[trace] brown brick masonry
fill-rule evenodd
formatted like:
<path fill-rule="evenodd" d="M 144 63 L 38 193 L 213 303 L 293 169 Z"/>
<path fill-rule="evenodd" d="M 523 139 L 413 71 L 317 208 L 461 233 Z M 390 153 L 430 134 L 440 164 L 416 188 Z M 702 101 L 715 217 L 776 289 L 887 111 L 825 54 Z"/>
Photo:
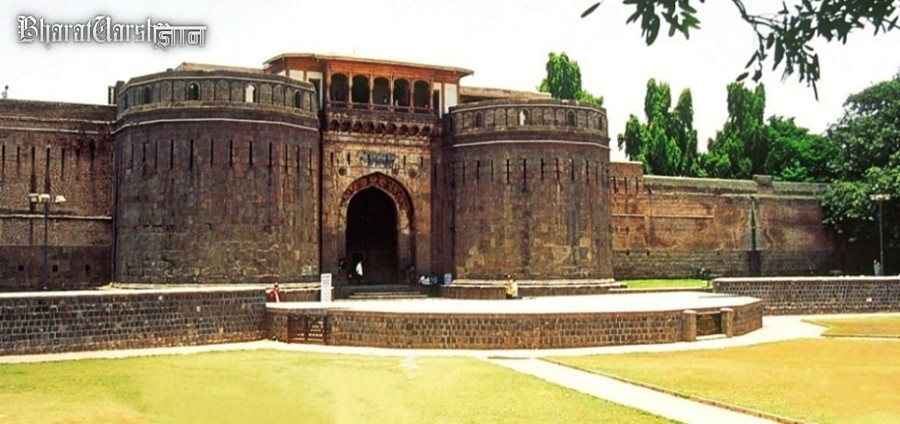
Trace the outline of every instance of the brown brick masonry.
<path fill-rule="evenodd" d="M 714 280 L 714 290 L 718 293 L 725 293 L 762 299 L 766 302 L 765 314 L 772 315 L 891 312 L 900 311 L 900 277 L 783 277 L 781 278 L 722 278 Z"/>
<path fill-rule="evenodd" d="M 259 340 L 265 336 L 265 292 L 261 289 L 234 288 L 230 289 L 181 289 L 120 291 L 112 292 L 85 292 L 0 294 L 0 355 L 48 353 L 70 351 L 159 347 L 223 343 Z"/>
<path fill-rule="evenodd" d="M 381 347 L 388 348 L 485 349 L 539 349 L 638 344 L 671 343 L 685 340 L 683 320 L 685 315 L 682 310 L 643 312 L 613 313 L 594 312 L 588 313 L 482 314 L 437 313 L 397 313 L 330 309 L 269 309 L 267 318 L 269 337 L 283 341 L 296 341 L 301 338 L 296 334 L 291 334 L 292 322 L 325 320 L 327 337 L 325 343 L 329 345 Z M 763 302 L 754 302 L 731 309 L 733 335 L 742 335 L 762 327 Z M 714 313 L 720 310 L 698 309 L 697 313 Z"/>

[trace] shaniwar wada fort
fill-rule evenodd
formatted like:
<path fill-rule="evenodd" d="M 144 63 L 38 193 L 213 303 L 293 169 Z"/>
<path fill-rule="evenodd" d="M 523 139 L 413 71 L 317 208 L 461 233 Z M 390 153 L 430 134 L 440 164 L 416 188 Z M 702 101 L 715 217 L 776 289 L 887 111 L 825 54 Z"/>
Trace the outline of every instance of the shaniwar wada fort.
<path fill-rule="evenodd" d="M 763 314 L 885 311 L 900 308 L 900 285 L 895 277 L 852 282 L 847 279 L 719 279 L 711 290 L 725 294 L 673 294 L 632 304 L 633 297 L 619 295 L 566 310 L 553 310 L 531 297 L 608 293 L 618 280 L 649 277 L 819 275 L 841 267 L 842 249 L 824 225 L 817 199 L 825 185 L 777 182 L 764 175 L 746 181 L 644 176 L 640 162 L 611 162 L 607 110 L 534 92 L 465 86 L 470 69 L 320 54 L 288 53 L 268 59 L 260 69 L 186 63 L 154 74 L 137 76 L 109 87 L 108 106 L 0 99 L 0 292 L 0 314 L 0 354 L 231 342 L 264 339 L 391 347 L 528 348 L 671 342 L 713 334 L 740 335 L 761 327 Z M 517 280 L 522 301 L 471 304 L 453 309 L 440 302 L 403 303 L 404 311 L 392 311 L 322 307 L 324 273 L 338 298 L 405 285 L 444 298 L 504 299 L 504 283 Z M 307 301 L 292 309 L 268 302 L 263 287 L 283 286 L 282 300 Z M 441 285 L 424 290 L 418 280 L 434 276 Z"/>

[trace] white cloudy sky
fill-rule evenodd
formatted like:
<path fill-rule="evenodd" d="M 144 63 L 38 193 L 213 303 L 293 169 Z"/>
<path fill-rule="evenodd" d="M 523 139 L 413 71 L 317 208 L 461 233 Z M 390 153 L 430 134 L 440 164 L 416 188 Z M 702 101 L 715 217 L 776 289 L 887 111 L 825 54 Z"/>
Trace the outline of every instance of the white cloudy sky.
<path fill-rule="evenodd" d="M 92 0 L 74 1 L 4 0 L 0 9 L 0 85 L 10 85 L 10 98 L 97 103 L 106 102 L 106 87 L 116 81 L 173 67 L 184 61 L 258 67 L 266 60 L 283 52 L 316 52 L 390 59 L 469 68 L 476 72 L 462 81 L 466 85 L 532 90 L 544 76 L 544 67 L 549 51 L 564 51 L 580 63 L 585 89 L 605 97 L 612 137 L 622 131 L 629 113 L 641 115 L 646 82 L 650 77 L 670 83 L 674 98 L 685 87 L 693 92 L 695 119 L 702 147 L 726 119 L 725 86 L 741 72 L 754 47 L 753 36 L 729 1 L 708 1 L 698 6 L 703 28 L 690 39 L 661 37 L 653 47 L 644 46 L 638 25 L 624 25 L 630 11 L 618 0 L 608 0 L 587 20 L 578 17 L 594 0 L 329 0 L 253 1 L 221 0 L 205 2 L 182 0 L 144 1 Z M 900 32 L 874 38 L 870 31 L 852 36 L 847 45 L 824 44 L 819 48 L 822 67 L 818 102 L 812 91 L 792 78 L 782 83 L 780 71 L 766 76 L 767 113 L 795 117 L 799 123 L 819 133 L 840 117 L 845 97 L 877 81 L 888 79 L 900 69 Z M 98 15 L 108 15 L 120 23 L 140 23 L 148 18 L 173 24 L 207 24 L 207 46 L 158 50 L 147 44 L 93 45 L 57 44 L 50 47 L 19 43 L 15 27 L 19 14 L 45 18 L 46 23 L 82 23 Z M 746 1 L 761 11 L 776 11 L 781 1 Z"/>

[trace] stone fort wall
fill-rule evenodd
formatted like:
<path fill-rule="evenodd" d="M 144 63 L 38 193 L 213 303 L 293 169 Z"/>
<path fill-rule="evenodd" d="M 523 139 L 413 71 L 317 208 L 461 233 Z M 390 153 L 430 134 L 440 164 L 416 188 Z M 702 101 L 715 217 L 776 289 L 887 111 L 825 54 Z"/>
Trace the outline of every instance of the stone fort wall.
<path fill-rule="evenodd" d="M 821 274 L 832 268 L 837 250 L 831 232 L 822 225 L 823 216 L 817 198 L 827 187 L 822 184 L 809 184 L 774 182 L 768 177 L 760 177 L 755 180 L 726 180 L 644 176 L 639 162 L 612 163 L 610 195 L 612 205 L 613 261 L 616 279 L 696 276 L 700 267 L 722 276 L 761 275 L 800 275 Z"/>
<path fill-rule="evenodd" d="M 445 140 L 444 155 L 437 171 L 441 195 L 436 198 L 443 213 L 437 218 L 447 237 L 443 237 L 444 266 L 449 267 L 458 279 L 503 279 L 507 273 L 518 279 L 586 279 L 613 278 L 610 258 L 608 182 L 609 156 L 606 115 L 604 110 L 571 102 L 552 100 L 512 100 L 475 103 L 452 108 L 449 118 L 450 132 Z"/>
<path fill-rule="evenodd" d="M 769 315 L 789 315 L 812 314 L 893 312 L 900 311 L 900 277 L 862 277 L 843 276 L 839 277 L 792 277 L 770 278 L 722 278 L 714 280 L 714 292 L 754 297 L 765 300 L 765 313 Z"/>
<path fill-rule="evenodd" d="M 314 280 L 318 278 L 319 250 L 318 216 L 319 159 L 317 107 L 312 86 L 281 77 L 226 71 L 170 71 L 134 79 L 118 87 L 118 121 L 116 141 L 116 175 L 117 183 L 115 280 L 123 282 L 181 283 L 241 283 Z"/>
<path fill-rule="evenodd" d="M 118 291 L 113 292 L 93 291 L 54 292 L 50 293 L 7 293 L 0 296 L 0 355 L 33 354 L 93 350 L 163 347 L 236 342 L 259 340 L 265 338 L 266 295 L 264 290 L 251 288 L 211 289 L 183 289 Z"/>
<path fill-rule="evenodd" d="M 28 199 L 28 193 L 49 193 L 53 196 L 62 195 L 68 200 L 64 203 L 50 205 L 48 225 L 48 285 L 50 289 L 68 289 L 106 284 L 111 278 L 113 176 L 112 171 L 113 144 L 110 126 L 115 119 L 115 107 L 30 101 L 6 101 L 0 101 L 0 291 L 32 290 L 41 289 L 44 205 L 32 205 Z"/>

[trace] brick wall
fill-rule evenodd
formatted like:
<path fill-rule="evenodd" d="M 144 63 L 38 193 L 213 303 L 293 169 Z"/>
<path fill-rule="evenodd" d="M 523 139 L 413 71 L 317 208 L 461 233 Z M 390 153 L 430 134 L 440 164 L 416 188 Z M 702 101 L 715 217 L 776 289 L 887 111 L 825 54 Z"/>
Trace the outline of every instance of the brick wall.
<path fill-rule="evenodd" d="M 726 293 L 763 299 L 766 305 L 765 313 L 771 315 L 847 313 L 900 312 L 900 277 L 799 277 L 797 278 L 722 278 L 714 280 L 714 290 L 718 293 Z"/>
<path fill-rule="evenodd" d="M 313 314 L 318 319 L 327 314 L 327 345 L 366 346 L 392 348 L 478 349 L 538 349 L 637 344 L 671 343 L 683 340 L 683 311 L 613 313 L 527 314 L 499 314 L 393 313 L 334 309 L 328 310 L 303 310 L 269 309 L 269 335 L 279 340 L 289 340 L 290 319 L 302 319 L 305 314 Z M 734 308 L 734 335 L 740 335 L 762 327 L 762 302 L 755 302 Z M 700 309 L 700 313 L 719 311 Z"/>
<path fill-rule="evenodd" d="M 96 292 L 0 294 L 0 355 L 48 353 L 70 351 L 159 347 L 250 341 L 265 338 L 265 292 L 261 289 L 236 289 L 184 289 Z"/>
<path fill-rule="evenodd" d="M 67 202 L 49 205 L 48 234 L 48 278 L 50 288 L 91 287 L 107 283 L 111 276 L 113 178 L 112 173 L 113 146 L 110 127 L 116 112 L 112 106 L 104 106 L 13 100 L 2 100 L 0 104 L 0 291 L 36 289 L 41 286 L 44 218 L 44 206 L 31 204 L 26 196 L 30 193 L 46 193 L 65 196 Z"/>
<path fill-rule="evenodd" d="M 617 279 L 696 276 L 701 267 L 715 274 L 730 276 L 753 275 L 799 275 L 822 274 L 834 267 L 837 245 L 830 232 L 822 224 L 822 212 L 816 197 L 824 191 L 825 185 L 774 182 L 768 177 L 758 177 L 754 180 L 729 180 L 644 176 L 638 162 L 611 163 L 610 197 L 612 205 L 612 240 L 615 275 Z"/>

